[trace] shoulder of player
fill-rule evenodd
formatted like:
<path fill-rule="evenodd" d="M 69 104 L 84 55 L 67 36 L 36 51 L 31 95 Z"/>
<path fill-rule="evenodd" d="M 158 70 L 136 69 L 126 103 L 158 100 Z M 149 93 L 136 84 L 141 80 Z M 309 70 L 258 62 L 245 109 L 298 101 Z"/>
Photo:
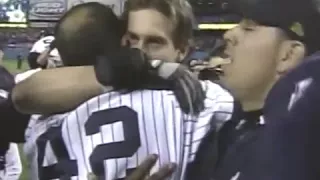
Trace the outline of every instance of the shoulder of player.
<path fill-rule="evenodd" d="M 15 76 L 15 83 L 18 83 L 26 79 L 35 73 L 43 69 L 39 68 L 36 68 L 38 69 L 33 69 L 20 73 L 16 75 Z"/>
<path fill-rule="evenodd" d="M 214 119 L 214 123 L 218 126 L 219 126 L 230 119 L 234 110 L 234 99 L 229 92 L 218 84 L 214 83 L 210 81 L 202 81 L 203 88 L 206 92 L 205 109 L 200 114 L 199 118 L 204 120 L 199 120 L 206 122 L 207 120 Z"/>
<path fill-rule="evenodd" d="M 264 112 L 273 117 L 279 114 L 278 112 L 282 112 L 281 115 L 289 110 L 290 110 L 300 102 L 316 100 L 319 94 L 320 93 L 316 93 L 320 90 L 320 75 L 319 71 L 320 63 L 320 52 L 305 58 L 302 64 L 301 64 L 286 75 L 277 82 L 270 91 L 267 98 L 265 103 Z M 281 101 L 278 100 L 281 99 Z"/>
<path fill-rule="evenodd" d="M 120 101 L 123 105 L 127 104 L 130 105 L 131 103 L 129 102 L 138 101 L 150 101 L 152 98 L 157 100 L 160 99 L 168 104 L 170 104 L 167 102 L 174 102 L 171 104 L 175 104 L 175 97 L 172 91 L 162 90 L 137 90 L 139 91 L 135 91 L 128 93 L 121 94 L 121 93 L 113 91 L 111 92 L 107 92 L 100 95 L 94 97 L 88 100 L 76 108 L 74 111 L 83 111 L 83 110 L 91 112 L 97 111 L 98 109 L 102 109 L 106 107 L 113 106 L 114 104 L 119 105 Z"/>

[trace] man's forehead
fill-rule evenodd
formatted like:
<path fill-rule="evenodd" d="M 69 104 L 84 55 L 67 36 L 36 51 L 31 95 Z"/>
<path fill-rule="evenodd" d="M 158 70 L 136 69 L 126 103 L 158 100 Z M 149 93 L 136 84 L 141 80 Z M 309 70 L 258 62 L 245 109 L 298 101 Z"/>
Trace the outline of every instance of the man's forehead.
<path fill-rule="evenodd" d="M 166 17 L 157 11 L 155 10 L 149 9 L 147 10 L 142 10 L 134 11 L 129 13 L 128 30 L 128 32 L 132 33 L 137 35 L 146 37 L 153 36 L 167 37 L 171 35 L 172 31 L 172 22 Z"/>

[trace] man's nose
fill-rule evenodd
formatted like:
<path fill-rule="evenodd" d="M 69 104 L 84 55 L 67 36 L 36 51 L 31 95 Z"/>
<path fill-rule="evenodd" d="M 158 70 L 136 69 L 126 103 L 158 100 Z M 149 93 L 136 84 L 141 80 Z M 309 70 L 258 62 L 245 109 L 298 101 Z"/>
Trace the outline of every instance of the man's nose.
<path fill-rule="evenodd" d="M 135 48 L 139 49 L 143 51 L 145 50 L 143 41 L 138 41 L 137 43 L 131 44 L 131 48 Z"/>
<path fill-rule="evenodd" d="M 224 33 L 223 38 L 226 44 L 226 46 L 236 46 L 238 43 L 236 36 L 238 30 L 238 26 L 235 27 L 231 29 L 230 29 Z"/>

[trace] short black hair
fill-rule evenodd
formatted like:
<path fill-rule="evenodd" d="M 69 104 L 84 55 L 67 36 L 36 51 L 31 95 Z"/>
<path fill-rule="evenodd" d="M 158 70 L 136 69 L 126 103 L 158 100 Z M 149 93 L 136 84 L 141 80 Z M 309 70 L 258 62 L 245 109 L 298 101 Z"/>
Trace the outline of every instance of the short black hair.
<path fill-rule="evenodd" d="M 124 32 L 122 29 L 122 24 L 111 8 L 102 4 L 95 2 L 89 2 L 72 7 L 59 21 L 55 29 L 55 45 L 58 50 L 64 65 L 69 66 L 91 65 L 95 63 L 95 58 L 100 55 L 105 54 L 109 51 L 112 51 L 116 48 L 120 47 L 121 38 Z"/>

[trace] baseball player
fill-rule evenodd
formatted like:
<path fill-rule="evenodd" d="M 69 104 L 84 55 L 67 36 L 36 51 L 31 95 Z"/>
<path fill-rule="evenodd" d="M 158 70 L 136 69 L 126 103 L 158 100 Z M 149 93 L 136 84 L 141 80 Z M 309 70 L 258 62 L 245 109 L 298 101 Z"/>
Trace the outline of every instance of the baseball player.
<path fill-rule="evenodd" d="M 39 61 L 45 62 L 46 66 L 43 68 L 53 68 L 60 67 L 62 66 L 62 62 L 59 54 L 56 48 L 52 49 L 50 48 L 45 50 L 41 53 L 40 53 L 39 57 L 41 60 Z M 15 82 L 18 83 L 24 80 L 32 75 L 37 72 L 38 72 L 42 70 L 42 68 L 35 68 L 37 69 L 32 69 L 16 75 L 15 78 Z M 41 44 L 45 46 L 47 45 Z"/>
<path fill-rule="evenodd" d="M 15 110 L 8 104 L 7 100 L 12 89 L 14 85 L 14 81 L 13 77 L 4 67 L 0 67 L 0 105 L 1 117 L 2 121 L 6 121 L 6 127 L 1 126 L 0 149 L 0 179 L 18 180 L 20 175 L 22 171 L 22 166 L 21 164 L 19 151 L 16 144 L 11 142 L 17 142 L 15 137 L 20 135 L 16 134 L 10 134 L 13 132 L 18 132 L 20 128 L 18 124 L 16 127 L 14 122 L 21 121 L 20 125 L 24 127 L 27 120 L 29 116 L 21 115 L 17 115 Z"/>
<path fill-rule="evenodd" d="M 40 54 L 50 51 L 48 50 L 54 48 L 50 47 L 51 43 L 54 41 L 54 36 L 50 35 L 48 35 L 41 38 L 33 44 L 28 56 L 28 60 L 29 66 L 31 69 L 44 68 L 46 67 L 46 61 L 42 60 L 42 62 L 40 57 L 39 59 Z"/>

